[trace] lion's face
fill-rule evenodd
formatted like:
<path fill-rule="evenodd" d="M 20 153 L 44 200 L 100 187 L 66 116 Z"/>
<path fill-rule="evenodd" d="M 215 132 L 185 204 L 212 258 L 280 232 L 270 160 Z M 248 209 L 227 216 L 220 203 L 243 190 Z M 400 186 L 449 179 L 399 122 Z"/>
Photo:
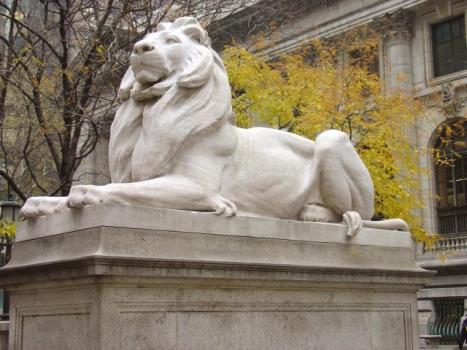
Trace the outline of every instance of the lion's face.
<path fill-rule="evenodd" d="M 143 85 L 152 85 L 166 79 L 170 76 L 181 70 L 181 64 L 186 61 L 187 52 L 193 44 L 189 42 L 191 40 L 183 35 L 178 35 L 174 32 L 162 31 L 148 34 L 145 38 L 135 44 L 129 60 L 137 81 Z"/>
<path fill-rule="evenodd" d="M 123 77 L 118 96 L 125 100 L 130 97 L 139 101 L 150 101 L 158 98 L 173 87 L 184 88 L 198 88 L 204 86 L 211 77 L 215 66 L 225 75 L 225 69 L 219 56 L 212 50 L 207 32 L 202 27 L 196 19 L 191 17 L 180 17 L 172 23 L 168 22 L 159 23 L 157 31 L 149 34 L 143 39 L 135 44 L 130 57 L 130 67 Z"/>

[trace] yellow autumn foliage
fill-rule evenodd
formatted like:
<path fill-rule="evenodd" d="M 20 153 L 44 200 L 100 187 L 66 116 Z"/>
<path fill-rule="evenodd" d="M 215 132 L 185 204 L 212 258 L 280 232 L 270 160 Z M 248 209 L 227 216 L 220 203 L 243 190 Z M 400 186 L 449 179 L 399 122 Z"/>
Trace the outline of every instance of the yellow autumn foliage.
<path fill-rule="evenodd" d="M 338 51 L 335 46 L 327 45 L 317 41 L 313 42 L 312 50 L 300 50 L 270 62 L 256 56 L 238 45 L 225 49 L 223 56 L 232 88 L 233 104 L 238 126 L 247 127 L 260 124 L 283 129 L 314 140 L 321 131 L 334 128 L 347 132 L 370 172 L 375 186 L 375 216 L 381 218 L 402 218 L 407 221 L 415 239 L 431 245 L 436 238 L 424 230 L 416 210 L 422 206 L 418 176 L 422 170 L 417 164 L 417 151 L 411 147 L 405 131 L 407 126 L 422 112 L 423 107 L 408 94 L 396 93 L 388 95 L 383 92 L 381 81 L 378 75 L 369 71 L 367 63 L 371 61 L 371 53 L 377 49 L 377 41 L 366 38 L 355 43 L 346 43 L 354 51 L 354 59 L 346 64 L 339 64 L 336 59 Z"/>
<path fill-rule="evenodd" d="M 4 238 L 10 241 L 12 241 L 14 238 L 16 234 L 16 224 L 13 222 L 6 220 L 0 220 L 0 238 Z"/>

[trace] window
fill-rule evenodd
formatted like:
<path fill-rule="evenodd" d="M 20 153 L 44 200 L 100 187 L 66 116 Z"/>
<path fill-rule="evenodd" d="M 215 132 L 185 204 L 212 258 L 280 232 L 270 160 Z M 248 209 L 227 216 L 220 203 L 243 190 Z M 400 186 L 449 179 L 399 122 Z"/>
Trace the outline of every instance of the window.
<path fill-rule="evenodd" d="M 465 34 L 465 19 L 464 14 L 444 22 L 432 25 L 432 40 L 433 50 L 434 76 L 437 77 L 462 70 L 467 69 L 467 50 Z"/>
<path fill-rule="evenodd" d="M 440 234 L 450 234 L 467 233 L 467 121 L 463 120 L 459 120 L 453 123 L 444 125 L 440 128 L 439 136 L 434 146 L 437 157 L 437 162 L 435 172 L 437 187 L 438 204 L 437 207 L 439 223 L 438 229 Z"/>

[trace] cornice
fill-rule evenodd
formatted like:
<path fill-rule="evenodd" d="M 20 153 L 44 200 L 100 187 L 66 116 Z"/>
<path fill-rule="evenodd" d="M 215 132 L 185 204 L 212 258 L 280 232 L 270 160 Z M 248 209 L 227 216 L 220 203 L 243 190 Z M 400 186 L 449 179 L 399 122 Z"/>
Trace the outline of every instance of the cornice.
<path fill-rule="evenodd" d="M 348 30 L 362 25 L 371 23 L 377 18 L 382 18 L 387 14 L 395 13 L 399 10 L 403 9 L 407 10 L 424 3 L 430 0 L 392 0 L 394 1 L 380 0 L 369 6 L 351 11 L 336 17 L 326 22 L 316 24 L 309 27 L 300 32 L 285 36 L 275 42 L 267 48 L 256 52 L 260 56 L 275 56 L 287 53 L 301 46 L 312 38 L 321 37 L 331 37 Z"/>

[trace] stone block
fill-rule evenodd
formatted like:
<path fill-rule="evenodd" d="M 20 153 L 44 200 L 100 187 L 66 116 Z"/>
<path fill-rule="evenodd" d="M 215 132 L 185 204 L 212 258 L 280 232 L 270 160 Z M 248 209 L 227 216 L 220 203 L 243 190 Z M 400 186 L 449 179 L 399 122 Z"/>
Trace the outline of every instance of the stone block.
<path fill-rule="evenodd" d="M 10 263 L 0 270 L 1 285 L 9 291 L 11 304 L 10 349 L 56 350 L 158 349 L 170 350 L 221 349 L 283 350 L 326 349 L 393 350 L 418 348 L 416 291 L 430 281 L 431 273 L 416 267 L 411 237 L 407 232 L 364 229 L 352 240 L 345 237 L 345 225 L 313 223 L 274 219 L 245 217 L 222 218 L 210 213 L 198 213 L 165 209 L 111 205 L 98 205 L 56 214 L 20 224 Z"/>
<path fill-rule="evenodd" d="M 8 338 L 9 326 L 9 322 L 7 321 L 0 321 L 0 350 L 8 350 Z"/>

